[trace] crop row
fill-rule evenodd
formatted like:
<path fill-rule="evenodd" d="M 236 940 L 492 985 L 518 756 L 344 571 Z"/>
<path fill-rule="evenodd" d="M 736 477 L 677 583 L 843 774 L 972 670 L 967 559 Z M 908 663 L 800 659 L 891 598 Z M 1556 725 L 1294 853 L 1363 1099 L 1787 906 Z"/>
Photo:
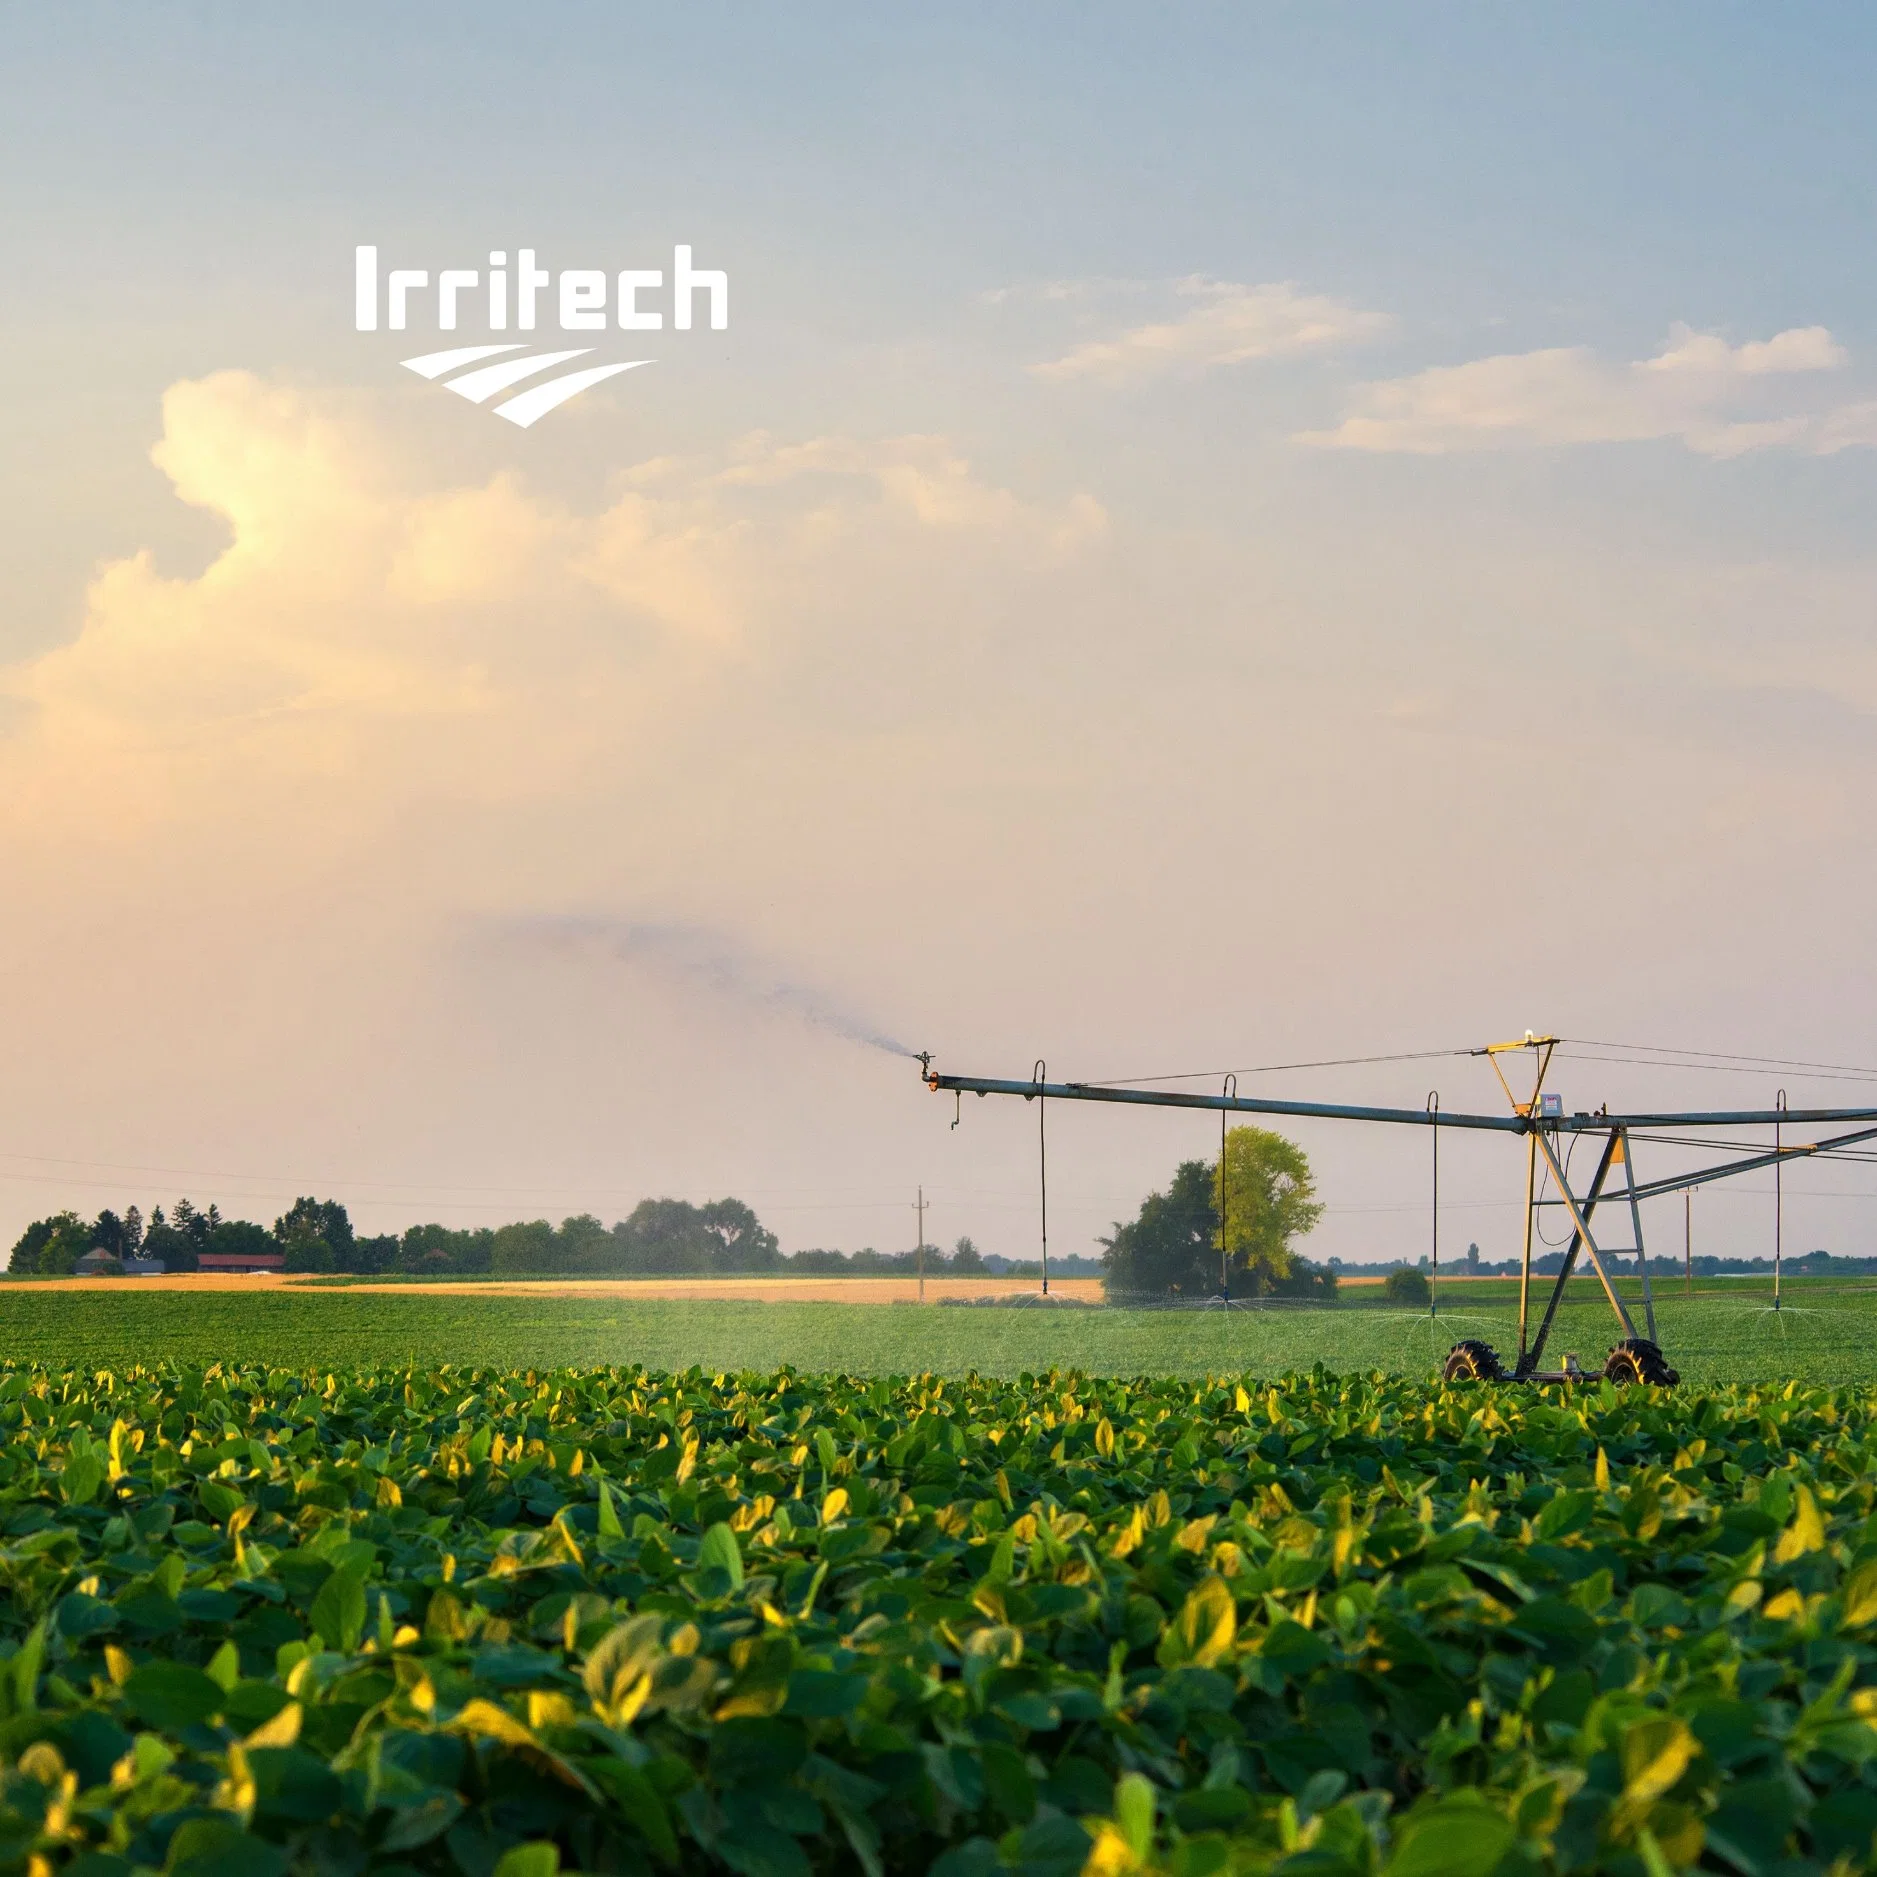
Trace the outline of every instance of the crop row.
<path fill-rule="evenodd" d="M 512 1877 L 664 1866 L 786 1877 L 821 1871 L 1292 1873 L 1486 1877 L 1488 1872 L 1733 1870 L 1749 1877 L 1866 1869 L 1877 1841 L 1877 1553 L 1869 1393 L 1783 1388 L 1668 1397 L 1602 1386 L 1543 1394 L 1308 1375 L 1272 1387 L 1050 1376 L 1010 1382 L 455 1370 L 316 1374 L 215 1368 L 80 1375 L 15 1370 L 0 1381 L 0 1869 L 40 1873 L 393 1871 Z"/>

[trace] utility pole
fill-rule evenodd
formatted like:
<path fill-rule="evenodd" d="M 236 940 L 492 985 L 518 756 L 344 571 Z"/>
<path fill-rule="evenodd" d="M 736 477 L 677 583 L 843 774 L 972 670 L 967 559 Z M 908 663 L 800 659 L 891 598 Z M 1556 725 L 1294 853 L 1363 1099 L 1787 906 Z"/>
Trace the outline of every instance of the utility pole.
<path fill-rule="evenodd" d="M 918 1299 L 921 1304 L 924 1300 L 925 1266 L 925 1238 L 923 1220 L 926 1203 L 923 1198 L 922 1183 L 918 1188 L 916 1207 L 918 1219 L 918 1248 L 917 1253 Z"/>
<path fill-rule="evenodd" d="M 1692 1237 L 1691 1218 L 1692 1188 L 1684 1188 L 1685 1212 L 1685 1293 L 1691 1297 L 1693 1293 L 1692 1276 Z"/>

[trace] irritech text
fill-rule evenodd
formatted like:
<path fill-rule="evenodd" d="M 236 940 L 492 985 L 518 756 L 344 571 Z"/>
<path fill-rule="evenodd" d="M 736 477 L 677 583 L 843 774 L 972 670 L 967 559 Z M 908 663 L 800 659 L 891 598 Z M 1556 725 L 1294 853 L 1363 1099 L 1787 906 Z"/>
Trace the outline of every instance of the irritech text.
<path fill-rule="evenodd" d="M 446 268 L 437 273 L 432 299 L 430 271 L 422 268 L 393 268 L 381 278 L 378 247 L 361 245 L 355 249 L 355 321 L 358 332 L 378 331 L 382 306 L 388 331 L 406 331 L 417 308 L 434 312 L 437 331 L 456 331 L 464 313 L 473 320 L 477 308 L 486 309 L 486 329 L 499 333 L 510 329 L 511 277 L 506 250 L 490 252 L 485 289 L 482 272 L 474 268 Z M 601 269 L 569 268 L 554 274 L 538 266 L 534 248 L 520 248 L 512 276 L 514 329 L 525 333 L 536 329 L 539 300 L 547 299 L 563 331 L 602 332 L 612 324 L 627 332 L 655 332 L 666 328 L 666 272 L 661 269 L 623 269 L 612 275 Z M 670 275 L 670 325 L 677 331 L 691 330 L 698 299 L 706 301 L 708 328 L 720 331 L 728 328 L 728 282 L 725 270 L 695 268 L 690 245 L 676 245 Z"/>

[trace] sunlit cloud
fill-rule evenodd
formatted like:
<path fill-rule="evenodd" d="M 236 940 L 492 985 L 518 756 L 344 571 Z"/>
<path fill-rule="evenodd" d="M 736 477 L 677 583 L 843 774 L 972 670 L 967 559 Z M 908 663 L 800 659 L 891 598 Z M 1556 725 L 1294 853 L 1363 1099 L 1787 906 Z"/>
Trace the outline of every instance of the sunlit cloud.
<path fill-rule="evenodd" d="M 1674 439 L 1702 455 L 1725 457 L 1776 447 L 1825 453 L 1868 442 L 1874 429 L 1868 404 L 1839 410 L 1767 409 L 1779 385 L 1800 376 L 1835 371 L 1847 363 L 1844 349 L 1823 326 L 1791 328 L 1762 341 L 1731 346 L 1724 338 L 1677 325 L 1658 354 L 1627 364 L 1612 363 L 1579 346 L 1489 357 L 1356 387 L 1349 416 L 1335 428 L 1306 432 L 1297 440 L 1331 448 L 1432 455 L 1476 450 Z"/>
<path fill-rule="evenodd" d="M 1054 381 L 1085 379 L 1122 384 L 1178 373 L 1197 374 L 1217 367 L 1325 351 L 1371 339 L 1389 327 L 1388 317 L 1324 295 L 1304 292 L 1293 281 L 1251 285 L 1193 277 L 1175 283 L 1174 291 L 1187 305 L 1177 316 L 1134 326 L 1112 337 L 1087 341 L 1059 357 L 1031 366 L 1037 376 Z"/>
<path fill-rule="evenodd" d="M 986 480 L 944 437 L 745 439 L 715 456 L 627 471 L 607 506 L 580 513 L 507 473 L 462 486 L 400 459 L 366 417 L 334 400 L 230 371 L 171 388 L 154 457 L 182 499 L 221 518 L 228 543 L 199 575 L 169 577 L 144 553 L 107 565 L 93 582 L 73 641 L 0 673 L 0 825 L 47 827 L 74 819 L 127 832 L 168 815 L 263 817 L 268 794 L 315 773 L 382 808 L 406 789 L 457 789 L 484 800 L 554 788 L 586 755 L 629 741 L 634 723 L 670 718 L 716 669 L 736 668 L 805 618 L 846 620 L 827 592 L 858 601 L 905 576 L 916 589 L 922 557 L 976 555 L 1014 566 L 1050 566 L 1102 536 L 1107 517 L 1088 495 L 1039 504 Z"/>

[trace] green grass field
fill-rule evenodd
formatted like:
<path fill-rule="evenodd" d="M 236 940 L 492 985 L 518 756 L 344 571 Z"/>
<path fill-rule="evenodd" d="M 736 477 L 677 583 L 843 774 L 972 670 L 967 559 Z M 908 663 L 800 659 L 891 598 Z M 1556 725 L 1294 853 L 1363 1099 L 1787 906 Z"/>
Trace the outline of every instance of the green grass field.
<path fill-rule="evenodd" d="M 1370 1304 L 1223 1313 L 1087 1309 L 1043 1310 L 500 1295 L 469 1286 L 420 1296 L 352 1291 L 141 1291 L 129 1284 L 79 1292 L 0 1287 L 0 1350 L 7 1360 L 100 1369 L 165 1359 L 188 1364 L 235 1360 L 294 1366 L 402 1362 L 553 1366 L 639 1362 L 659 1369 L 751 1370 L 1012 1375 L 1057 1367 L 1107 1375 L 1232 1373 L 1271 1376 L 1321 1363 L 1337 1372 L 1432 1373 L 1453 1340 L 1480 1336 L 1507 1353 L 1516 1343 L 1516 1296 L 1510 1286 L 1444 1285 L 1439 1320 Z M 1659 1337 L 1686 1381 L 1877 1381 L 1877 1291 L 1801 1281 L 1786 1286 L 1786 1308 L 1775 1317 L 1767 1288 L 1750 1281 L 1658 1296 Z M 1614 1318 L 1590 1286 L 1575 1286 L 1547 1355 L 1573 1352 L 1594 1369 L 1615 1337 Z"/>

